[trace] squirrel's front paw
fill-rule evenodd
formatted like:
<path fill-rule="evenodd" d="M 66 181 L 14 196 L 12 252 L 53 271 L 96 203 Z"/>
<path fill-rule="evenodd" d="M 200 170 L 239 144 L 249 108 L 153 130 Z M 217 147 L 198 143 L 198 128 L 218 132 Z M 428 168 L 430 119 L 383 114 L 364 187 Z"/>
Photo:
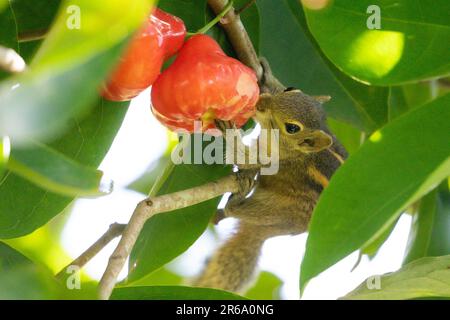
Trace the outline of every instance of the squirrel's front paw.
<path fill-rule="evenodd" d="M 245 199 L 247 195 L 251 192 L 256 185 L 256 177 L 258 170 L 238 170 L 240 171 L 236 172 L 236 176 L 238 183 L 238 191 L 235 195 L 234 193 L 232 197 L 237 198 L 241 201 Z"/>

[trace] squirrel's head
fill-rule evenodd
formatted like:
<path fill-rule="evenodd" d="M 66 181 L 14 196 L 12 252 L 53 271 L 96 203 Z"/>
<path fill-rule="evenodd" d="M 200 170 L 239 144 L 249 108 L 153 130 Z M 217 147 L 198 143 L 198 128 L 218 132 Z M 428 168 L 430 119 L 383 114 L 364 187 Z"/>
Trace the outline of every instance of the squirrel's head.
<path fill-rule="evenodd" d="M 276 94 L 262 94 L 256 106 L 257 110 L 255 118 L 260 124 L 262 129 L 279 129 L 280 153 L 291 154 L 300 152 L 304 154 L 318 152 L 330 147 L 333 143 L 333 139 L 327 128 L 326 121 L 326 116 L 321 104 L 329 99 L 329 97 L 312 97 L 305 94 L 299 90 L 291 89 L 286 89 L 284 92 Z"/>

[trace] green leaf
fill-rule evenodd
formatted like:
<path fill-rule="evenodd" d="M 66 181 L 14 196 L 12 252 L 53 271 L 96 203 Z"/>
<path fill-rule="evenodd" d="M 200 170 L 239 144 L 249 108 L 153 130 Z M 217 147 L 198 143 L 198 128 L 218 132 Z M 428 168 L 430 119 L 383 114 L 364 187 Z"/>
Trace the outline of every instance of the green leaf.
<path fill-rule="evenodd" d="M 370 259 L 374 258 L 380 249 L 383 244 L 384 244 L 391 234 L 395 227 L 398 221 L 398 219 L 394 221 L 386 228 L 385 228 L 383 232 L 366 244 L 361 248 L 360 254 L 366 254 Z"/>
<path fill-rule="evenodd" d="M 0 273 L 6 272 L 11 270 L 21 265 L 25 265 L 33 262 L 30 260 L 17 251 L 13 249 L 4 243 L 0 241 Z"/>
<path fill-rule="evenodd" d="M 325 54 L 339 68 L 351 76 L 368 83 L 378 85 L 394 85 L 448 75 L 450 71 L 450 65 L 448 57 L 450 50 L 450 26 L 448 15 L 450 4 L 447 0 L 434 0 L 432 6 L 424 4 L 421 0 L 383 0 L 376 3 L 380 7 L 381 23 L 380 29 L 369 30 L 367 25 L 374 13 L 366 13 L 368 8 L 375 3 L 370 0 L 352 1 L 336 0 L 330 1 L 326 7 L 319 10 L 305 9 L 307 20 L 311 31 Z"/>
<path fill-rule="evenodd" d="M 112 181 L 100 183 L 103 173 L 95 169 L 84 166 L 76 162 L 53 149 L 43 144 L 36 142 L 29 142 L 26 147 L 16 149 L 13 147 L 8 164 L 8 169 L 12 172 L 30 181 L 46 190 L 64 195 L 73 196 L 101 195 L 110 192 L 112 188 Z"/>
<path fill-rule="evenodd" d="M 375 280 L 369 279 L 365 281 L 353 291 L 346 295 L 343 299 L 364 300 L 370 299 L 371 300 L 393 300 L 408 299 L 428 297 L 450 297 L 450 256 L 439 256 L 441 257 L 423 258 L 412 262 L 393 273 L 389 273 L 384 275 L 379 279 L 380 289 L 368 289 L 367 282 L 375 282 Z"/>
<path fill-rule="evenodd" d="M 14 12 L 15 19 L 17 22 L 17 30 L 20 35 L 30 35 L 47 31 L 50 27 L 57 13 L 62 1 L 60 0 L 35 0 L 31 1 L 27 0 L 11 0 L 11 6 Z"/>
<path fill-rule="evenodd" d="M 96 99 L 99 86 L 119 56 L 130 34 L 138 27 L 149 11 L 151 0 L 118 1 L 96 0 L 98 1 L 80 0 L 75 2 L 67 0 L 62 5 L 55 23 L 26 72 L 11 78 L 0 86 L 0 135 L 9 135 L 15 142 L 28 138 L 39 139 L 44 138 L 48 139 L 61 131 L 69 119 L 86 111 Z M 79 14 L 81 25 L 77 26 L 77 14 Z M 71 10 L 79 8 L 79 12 Z"/>
<path fill-rule="evenodd" d="M 74 197 L 63 196 L 47 191 L 12 173 L 7 173 L 6 177 L 0 182 L 0 209 L 0 238 L 11 238 L 28 234 L 44 224 L 59 213 L 71 203 Z M 74 119 L 67 123 L 64 136 L 51 143 L 51 147 L 68 157 L 88 167 L 98 167 L 106 154 L 121 124 L 127 110 L 128 102 L 118 103 L 105 101 L 100 99 L 87 117 Z"/>
<path fill-rule="evenodd" d="M 0 299 L 59 299 L 63 289 L 60 285 L 51 275 L 49 271 L 42 267 L 36 265 L 27 258 L 4 243 L 0 242 Z"/>
<path fill-rule="evenodd" d="M 450 118 L 450 94 L 446 95 L 410 112 L 390 123 L 379 131 L 375 132 L 355 154 L 351 156 L 335 174 L 321 196 L 311 220 L 305 255 L 301 270 L 301 287 L 303 288 L 307 281 L 349 254 L 378 237 L 398 216 L 403 210 L 441 181 L 450 175 L 450 150 L 449 146 Z"/>
<path fill-rule="evenodd" d="M 28 65 L 30 63 L 39 49 L 41 44 L 42 44 L 42 40 L 38 40 L 36 41 L 32 41 L 28 42 L 20 43 L 20 52 L 21 56 L 25 61 Z"/>
<path fill-rule="evenodd" d="M 416 259 L 428 256 L 427 252 L 429 245 L 436 212 L 437 190 L 433 190 L 420 200 L 420 205 L 417 212 L 413 216 L 412 224 L 409 235 L 408 243 L 405 253 L 404 265 Z"/>
<path fill-rule="evenodd" d="M 141 176 L 127 186 L 127 189 L 133 190 L 145 194 L 149 194 L 152 187 L 158 179 L 163 171 L 167 168 L 168 165 L 171 160 L 169 155 L 163 155 L 151 165 L 149 169 Z"/>
<path fill-rule="evenodd" d="M 111 298 L 113 300 L 189 300 L 245 300 L 245 298 L 229 292 L 213 289 L 178 286 L 143 286 L 139 287 L 126 287 L 116 288 L 113 292 Z"/>
<path fill-rule="evenodd" d="M 11 8 L 11 7 L 4 4 L 2 6 L 0 3 L 0 45 L 5 47 L 14 49 L 14 50 L 18 51 L 19 47 L 18 48 L 17 29 L 16 22 L 14 17 L 14 13 Z M 8 3 L 6 0 L 6 4 Z"/>
<path fill-rule="evenodd" d="M 183 278 L 179 275 L 171 271 L 166 268 L 161 268 L 159 269 L 136 281 L 137 282 L 119 284 L 118 286 L 130 287 L 143 286 L 177 286 L 183 284 Z"/>
<path fill-rule="evenodd" d="M 21 253 L 3 242 L 0 242 L 0 299 L 47 299 L 95 299 L 97 283 L 95 287 L 90 283 L 81 283 L 80 289 L 72 290 L 65 286 L 65 282 L 61 282 L 57 281 L 50 271 L 40 263 L 36 263 L 27 258 Z"/>
<path fill-rule="evenodd" d="M 130 256 L 128 281 L 133 282 L 158 269 L 188 249 L 205 230 L 212 216 L 215 212 L 220 199 L 213 199 L 196 205 L 155 216 L 148 220 L 140 234 Z M 232 172 L 230 167 L 221 165 L 180 164 L 175 166 L 170 163 L 168 168 L 156 183 L 151 195 L 162 195 L 194 187 L 220 178 Z"/>
<path fill-rule="evenodd" d="M 351 126 L 343 122 L 335 120 L 332 118 L 328 118 L 328 124 L 331 131 L 338 139 L 344 146 L 347 151 L 350 155 L 357 151 L 361 144 L 364 133 L 363 133 Z"/>
<path fill-rule="evenodd" d="M 389 108 L 388 117 L 390 121 L 412 109 L 413 109 L 431 101 L 437 97 L 436 92 L 434 81 L 429 81 L 427 82 L 422 82 L 390 87 L 389 98 Z"/>
<path fill-rule="evenodd" d="M 418 212 L 414 215 L 404 262 L 405 264 L 417 259 L 428 256 L 438 256 L 450 254 L 450 234 L 449 230 L 450 222 L 450 194 L 448 185 L 443 182 L 438 189 L 434 190 L 424 197 L 421 200 Z"/>
<path fill-rule="evenodd" d="M 11 48 L 18 52 L 19 52 L 19 48 L 17 34 L 17 28 L 16 23 L 14 18 L 14 14 L 11 8 L 8 4 L 7 0 L 4 4 L 0 3 L 0 45 L 7 48 Z M 0 80 L 1 80 L 11 75 L 1 69 L 0 69 Z"/>
<path fill-rule="evenodd" d="M 8 0 L 0 0 L 0 11 L 1 11 L 5 8 L 8 3 Z"/>
<path fill-rule="evenodd" d="M 240 17 L 256 51 L 258 54 L 260 47 L 260 13 L 256 2 L 245 9 L 240 15 Z M 234 0 L 234 6 L 237 10 L 241 8 L 248 4 L 248 0 Z"/>
<path fill-rule="evenodd" d="M 280 290 L 283 283 L 280 278 L 269 272 L 261 272 L 256 283 L 245 293 L 246 297 L 253 300 L 280 300 Z"/>
<path fill-rule="evenodd" d="M 346 122 L 359 129 L 369 133 L 383 125 L 387 119 L 387 100 L 388 92 L 387 88 L 372 87 L 362 84 L 350 78 L 333 66 L 321 52 L 308 30 L 303 12 L 297 0 L 284 0 L 280 1 L 262 0 L 257 2 L 261 17 L 261 55 L 268 59 L 275 74 L 285 85 L 299 88 L 309 94 L 314 95 L 330 95 L 333 99 L 324 105 L 328 114 L 335 119 Z"/>
<path fill-rule="evenodd" d="M 390 87 L 389 96 L 389 121 L 391 121 L 401 115 L 409 111 L 410 107 L 406 99 L 404 88 L 401 86 L 393 86 L 395 87 Z"/>
<path fill-rule="evenodd" d="M 201 28 L 206 24 L 205 12 L 207 5 L 207 0 L 159 0 L 158 3 L 158 7 L 165 11 L 170 13 L 182 19 L 184 22 L 188 31 L 191 32 L 195 32 Z"/>
<path fill-rule="evenodd" d="M 4 137 L 2 139 L 0 136 L 0 185 L 2 180 L 2 179 L 9 157 L 10 150 L 10 146 L 9 139 Z"/>
<path fill-rule="evenodd" d="M 23 254 L 35 263 L 38 264 L 44 265 L 54 273 L 59 272 L 63 265 L 64 264 L 68 264 L 72 259 L 64 249 L 61 242 L 61 234 L 67 220 L 67 216 L 61 215 L 61 216 L 30 234 L 23 237 L 2 240 L 4 243 Z"/>

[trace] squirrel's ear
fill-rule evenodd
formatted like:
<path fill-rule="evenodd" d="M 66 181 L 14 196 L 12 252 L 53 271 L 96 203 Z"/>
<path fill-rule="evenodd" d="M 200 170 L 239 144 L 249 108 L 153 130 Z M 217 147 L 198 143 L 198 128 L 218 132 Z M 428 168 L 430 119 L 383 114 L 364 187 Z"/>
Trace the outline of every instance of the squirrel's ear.
<path fill-rule="evenodd" d="M 331 96 L 322 95 L 320 96 L 313 96 L 313 99 L 322 104 L 327 102 L 331 100 Z"/>
<path fill-rule="evenodd" d="M 321 130 L 312 130 L 304 137 L 302 142 L 300 145 L 301 150 L 306 153 L 317 152 L 321 151 L 329 147 L 333 144 L 333 140 L 330 135 Z"/>
<path fill-rule="evenodd" d="M 272 94 L 268 93 L 264 93 L 259 96 L 259 99 L 257 103 L 256 108 L 258 111 L 262 112 L 268 109 L 270 106 L 272 102 L 273 98 Z"/>

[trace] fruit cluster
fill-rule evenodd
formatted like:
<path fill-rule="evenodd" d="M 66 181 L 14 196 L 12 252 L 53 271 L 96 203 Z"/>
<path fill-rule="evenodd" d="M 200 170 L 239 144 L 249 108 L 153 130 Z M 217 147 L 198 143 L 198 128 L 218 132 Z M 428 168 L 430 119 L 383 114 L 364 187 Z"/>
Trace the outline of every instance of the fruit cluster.
<path fill-rule="evenodd" d="M 194 132 L 194 121 L 202 121 L 202 130 L 214 128 L 216 119 L 234 122 L 237 127 L 243 126 L 255 111 L 255 106 L 259 96 L 259 89 L 255 73 L 239 61 L 226 55 L 216 41 L 207 35 L 197 34 L 185 41 L 186 29 L 182 20 L 159 9 L 155 9 L 132 39 L 120 61 L 102 88 L 102 94 L 107 100 L 120 101 L 130 100 L 147 88 L 151 86 L 152 111 L 158 120 L 171 130 L 183 129 Z M 173 63 L 161 73 L 163 63 L 176 54 L 177 56 Z"/>

